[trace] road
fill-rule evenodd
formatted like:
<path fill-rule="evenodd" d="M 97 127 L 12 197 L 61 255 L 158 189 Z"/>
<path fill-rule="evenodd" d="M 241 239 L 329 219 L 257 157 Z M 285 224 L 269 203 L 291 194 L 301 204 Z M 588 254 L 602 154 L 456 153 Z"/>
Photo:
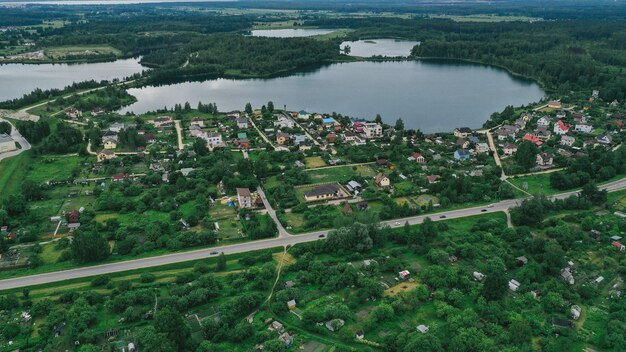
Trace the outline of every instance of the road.
<path fill-rule="evenodd" d="M 175 128 L 177 135 L 178 148 L 179 150 L 183 150 L 184 148 L 183 140 L 182 139 L 182 131 L 181 127 L 180 120 L 174 120 L 175 126 Z"/>
<path fill-rule="evenodd" d="M 27 150 L 31 149 L 30 143 L 24 138 L 10 121 L 0 118 L 0 122 L 8 122 L 11 126 L 12 130 L 10 136 L 22 147 L 14 151 L 7 152 L 3 153 L 0 153 L 0 161 L 7 158 L 11 157 L 16 156 Z"/>
<path fill-rule="evenodd" d="M 280 236 L 276 238 L 257 241 L 196 250 L 140 259 L 105 264 L 49 273 L 2 280 L 0 282 L 0 291 L 15 288 L 56 282 L 73 279 L 158 266 L 208 258 L 217 255 L 212 253 L 234 254 L 271 248 L 280 247 L 315 241 L 328 235 L 331 230 L 324 230 L 298 235 Z M 422 223 L 426 216 L 436 221 L 460 218 L 495 212 L 504 212 L 520 203 L 524 199 L 512 199 L 495 203 L 489 206 L 483 206 L 452 210 L 431 214 L 417 216 L 383 222 L 391 227 L 401 227 L 407 222 L 412 225 Z M 626 178 L 624 178 L 598 187 L 610 191 L 626 189 Z M 563 199 L 577 193 L 577 190 L 554 195 L 550 198 Z"/>

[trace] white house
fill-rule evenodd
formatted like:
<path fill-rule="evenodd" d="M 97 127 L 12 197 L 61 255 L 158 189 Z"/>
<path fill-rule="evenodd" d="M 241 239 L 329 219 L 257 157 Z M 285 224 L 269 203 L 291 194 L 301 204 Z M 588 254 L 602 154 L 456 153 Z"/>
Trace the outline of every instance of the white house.
<path fill-rule="evenodd" d="M 237 188 L 236 191 L 237 191 L 237 195 L 238 203 L 240 208 L 252 208 L 253 206 L 253 202 L 251 193 L 249 189 L 247 188 Z"/>
<path fill-rule="evenodd" d="M 248 127 L 248 120 L 245 118 L 239 117 L 241 118 L 237 118 L 236 121 L 237 127 L 240 129 L 247 129 Z"/>
<path fill-rule="evenodd" d="M 553 156 L 547 153 L 541 153 L 536 156 L 536 162 L 538 166 L 551 166 L 553 162 Z"/>
<path fill-rule="evenodd" d="M 593 129 L 593 127 L 591 124 L 585 123 L 579 123 L 575 125 L 575 130 L 576 132 L 587 133 L 591 133 Z"/>
<path fill-rule="evenodd" d="M 542 117 L 538 119 L 537 124 L 537 126 L 542 126 L 546 127 L 550 125 L 550 118 L 546 116 L 542 116 Z"/>
<path fill-rule="evenodd" d="M 377 138 L 382 136 L 382 127 L 380 124 L 376 123 L 365 123 L 363 127 L 363 130 L 365 138 Z"/>
<path fill-rule="evenodd" d="M 518 148 L 515 144 L 509 143 L 510 144 L 506 144 L 503 149 L 505 155 L 511 155 L 515 153 L 516 152 Z"/>
<path fill-rule="evenodd" d="M 455 128 L 454 131 L 454 136 L 457 137 L 462 138 L 466 137 L 472 133 L 472 131 L 470 128 L 466 127 L 461 127 L 459 128 Z"/>
<path fill-rule="evenodd" d="M 553 132 L 558 135 L 563 135 L 567 134 L 570 128 L 570 127 L 564 124 L 562 120 L 558 120 L 558 122 L 554 124 Z"/>
<path fill-rule="evenodd" d="M 575 141 L 575 137 L 565 135 L 561 137 L 561 139 L 560 144 L 562 145 L 571 147 L 574 143 Z"/>
<path fill-rule="evenodd" d="M 513 279 L 512 279 L 508 282 L 508 286 L 511 291 L 515 292 L 519 289 L 520 285 L 520 283 Z"/>

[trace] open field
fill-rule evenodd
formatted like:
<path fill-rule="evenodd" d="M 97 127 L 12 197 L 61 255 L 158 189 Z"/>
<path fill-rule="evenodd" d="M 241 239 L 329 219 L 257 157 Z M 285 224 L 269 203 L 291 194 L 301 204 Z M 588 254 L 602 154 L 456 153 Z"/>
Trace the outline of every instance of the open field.
<path fill-rule="evenodd" d="M 306 157 L 305 160 L 305 164 L 307 169 L 310 169 L 322 167 L 327 165 L 321 157 L 317 156 L 314 156 L 310 157 Z"/>
<path fill-rule="evenodd" d="M 59 59 L 70 58 L 73 56 L 88 56 L 109 55 L 113 55 L 118 56 L 122 54 L 121 51 L 110 46 L 92 45 L 82 45 L 78 46 L 74 46 L 52 47 L 44 49 L 44 53 L 49 57 L 53 59 Z"/>
<path fill-rule="evenodd" d="M 367 178 L 373 177 L 377 174 L 374 169 L 368 165 L 359 165 L 357 166 L 345 166 L 330 168 L 319 170 L 313 170 L 307 171 L 310 177 L 310 183 L 342 182 L 348 182 L 353 176 L 359 176 Z"/>

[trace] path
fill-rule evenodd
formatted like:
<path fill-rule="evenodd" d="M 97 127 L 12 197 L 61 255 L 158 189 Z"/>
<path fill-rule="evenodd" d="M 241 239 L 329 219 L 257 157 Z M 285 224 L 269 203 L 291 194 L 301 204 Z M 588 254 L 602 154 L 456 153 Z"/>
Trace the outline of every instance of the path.
<path fill-rule="evenodd" d="M 287 248 L 285 245 L 283 252 L 283 254 L 280 261 L 277 269 L 277 273 L 275 281 L 267 298 L 265 301 L 266 303 L 270 301 L 271 299 L 276 286 L 278 284 L 280 277 L 282 268 L 284 264 L 285 258 L 287 254 Z"/>
<path fill-rule="evenodd" d="M 183 150 L 184 148 L 184 146 L 182 138 L 182 129 L 180 124 L 180 120 L 174 120 L 176 132 L 177 132 L 178 148 L 179 150 Z"/>
<path fill-rule="evenodd" d="M 257 126 L 253 120 L 252 118 L 247 115 L 246 116 L 246 117 L 251 124 L 257 131 L 262 138 L 276 150 L 277 148 Z"/>
<path fill-rule="evenodd" d="M 507 175 L 506 175 L 502 166 L 501 160 L 498 153 L 491 131 L 487 131 L 486 134 L 488 140 L 489 146 L 492 152 L 496 165 L 500 167 L 502 171 L 501 170 L 501 175 L 500 179 L 504 181 L 507 179 Z"/>
<path fill-rule="evenodd" d="M 325 238 L 331 230 L 324 230 L 291 236 L 285 231 L 287 235 L 275 238 L 216 247 L 195 250 L 139 259 L 110 263 L 67 270 L 0 280 L 0 290 L 4 290 L 63 281 L 73 279 L 113 273 L 159 266 L 214 257 L 221 252 L 228 255 L 278 247 L 291 246 L 300 243 L 312 242 Z M 402 227 L 407 221 L 410 225 L 421 224 L 426 217 L 436 221 L 474 216 L 486 213 L 502 212 L 520 204 L 525 198 L 500 201 L 489 207 L 476 207 L 445 211 L 426 215 L 422 215 L 382 222 L 381 225 L 387 225 L 393 228 Z M 626 189 L 626 178 L 624 178 L 598 187 L 611 192 Z M 563 199 L 576 194 L 580 191 L 575 190 L 548 197 L 552 199 Z"/>
<path fill-rule="evenodd" d="M 11 126 L 11 131 L 10 135 L 12 139 L 16 141 L 20 145 L 20 149 L 13 151 L 5 152 L 0 154 L 0 161 L 4 160 L 4 159 L 19 155 L 25 151 L 31 149 L 31 144 L 24 138 L 10 121 L 0 118 L 0 122 L 8 122 Z"/>
<path fill-rule="evenodd" d="M 267 199 L 265 194 L 262 188 L 259 185 L 257 188 L 257 192 L 261 198 L 263 202 L 265 208 L 267 212 L 276 224 L 278 229 L 279 234 L 278 238 L 284 238 L 289 237 L 289 234 L 279 220 L 277 216 L 275 211 Z"/>
<path fill-rule="evenodd" d="M 355 166 L 368 165 L 375 164 L 375 162 L 366 162 L 362 163 L 346 164 L 327 166 L 322 167 L 307 169 L 302 170 L 305 171 L 312 171 L 328 169 L 334 168 L 345 167 L 351 167 Z"/>

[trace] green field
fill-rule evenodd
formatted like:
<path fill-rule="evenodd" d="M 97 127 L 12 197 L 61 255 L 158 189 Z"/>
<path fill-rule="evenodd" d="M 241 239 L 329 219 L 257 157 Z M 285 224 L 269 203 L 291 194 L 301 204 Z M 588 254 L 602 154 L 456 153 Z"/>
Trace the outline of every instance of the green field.
<path fill-rule="evenodd" d="M 310 177 L 310 184 L 332 182 L 348 182 L 352 177 L 357 176 L 368 178 L 374 177 L 376 175 L 376 171 L 368 165 L 359 165 L 357 166 L 344 166 L 329 168 L 318 170 L 313 169 L 309 171 L 307 171 Z"/>
<path fill-rule="evenodd" d="M 0 199 L 4 199 L 13 194 L 19 191 L 22 180 L 24 180 L 29 170 L 29 166 L 33 160 L 31 151 L 27 151 L 17 156 L 0 161 Z"/>

